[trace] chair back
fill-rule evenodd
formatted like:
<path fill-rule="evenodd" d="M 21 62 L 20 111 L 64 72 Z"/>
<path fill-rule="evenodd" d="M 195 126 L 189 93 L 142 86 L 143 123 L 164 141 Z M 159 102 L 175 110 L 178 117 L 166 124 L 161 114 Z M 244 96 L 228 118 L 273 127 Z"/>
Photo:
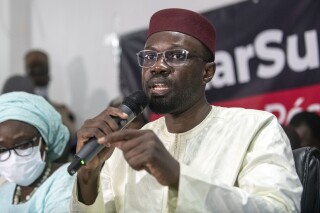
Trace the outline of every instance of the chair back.
<path fill-rule="evenodd" d="M 303 187 L 303 191 L 301 199 L 301 213 L 320 213 L 320 150 L 316 148 L 312 147 L 301 147 L 303 148 L 294 149 L 293 152 L 294 159 L 297 172 Z"/>

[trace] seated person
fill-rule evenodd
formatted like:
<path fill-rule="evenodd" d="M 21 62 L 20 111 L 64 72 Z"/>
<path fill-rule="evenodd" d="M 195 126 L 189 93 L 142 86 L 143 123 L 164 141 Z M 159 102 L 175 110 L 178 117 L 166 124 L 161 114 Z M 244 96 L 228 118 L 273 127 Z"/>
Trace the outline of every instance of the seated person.
<path fill-rule="evenodd" d="M 43 97 L 23 92 L 11 92 L 0 95 L 0 174 L 2 181 L 0 185 L 0 202 L 1 212 L 68 212 L 68 205 L 70 198 L 74 179 L 66 172 L 67 164 L 58 164 L 53 162 L 61 156 L 69 140 L 70 135 L 66 126 L 62 124 L 61 116 Z"/>

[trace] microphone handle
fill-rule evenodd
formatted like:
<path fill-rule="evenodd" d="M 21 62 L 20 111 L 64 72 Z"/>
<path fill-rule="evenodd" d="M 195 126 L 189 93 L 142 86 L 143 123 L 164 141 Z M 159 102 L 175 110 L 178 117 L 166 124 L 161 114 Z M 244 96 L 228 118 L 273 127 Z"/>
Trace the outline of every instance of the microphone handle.
<path fill-rule="evenodd" d="M 84 166 L 96 156 L 105 146 L 98 143 L 96 138 L 91 138 L 80 150 L 79 152 L 75 154 L 74 159 L 68 167 L 67 170 L 70 175 L 74 175 L 82 166 Z M 120 128 L 119 129 L 121 130 L 127 126 L 136 116 L 131 110 L 130 108 L 125 105 L 120 105 L 120 107 L 119 108 L 129 116 L 128 119 L 122 119 L 118 117 L 113 117 L 113 118 L 118 124 Z"/>
<path fill-rule="evenodd" d="M 70 165 L 68 167 L 68 171 L 70 175 L 74 175 L 82 166 L 86 165 L 86 163 L 92 160 L 104 147 L 104 146 L 98 143 L 96 138 L 91 138 L 80 151 L 76 154 L 75 153 L 74 159 Z"/>

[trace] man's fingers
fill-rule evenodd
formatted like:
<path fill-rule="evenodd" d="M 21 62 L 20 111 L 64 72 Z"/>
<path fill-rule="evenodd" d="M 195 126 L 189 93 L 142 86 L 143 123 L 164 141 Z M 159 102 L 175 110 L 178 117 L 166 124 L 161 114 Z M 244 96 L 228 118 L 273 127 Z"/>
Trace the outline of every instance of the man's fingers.
<path fill-rule="evenodd" d="M 145 134 L 147 130 L 143 130 L 129 129 L 124 129 L 124 130 L 113 132 L 113 133 L 106 136 L 106 141 L 107 141 L 112 144 L 117 142 L 122 141 L 124 142 L 132 139 L 135 138 L 139 137 Z"/>

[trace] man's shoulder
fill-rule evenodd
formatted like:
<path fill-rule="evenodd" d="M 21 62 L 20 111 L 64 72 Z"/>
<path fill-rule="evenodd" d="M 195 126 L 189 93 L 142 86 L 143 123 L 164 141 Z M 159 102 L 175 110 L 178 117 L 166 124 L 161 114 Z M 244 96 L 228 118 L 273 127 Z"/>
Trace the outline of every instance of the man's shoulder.
<path fill-rule="evenodd" d="M 215 110 L 214 116 L 223 118 L 228 119 L 243 119 L 245 120 L 250 118 L 263 119 L 276 119 L 276 117 L 271 113 L 266 111 L 254 109 L 250 109 L 237 107 L 224 107 L 214 106 L 214 112 Z"/>

